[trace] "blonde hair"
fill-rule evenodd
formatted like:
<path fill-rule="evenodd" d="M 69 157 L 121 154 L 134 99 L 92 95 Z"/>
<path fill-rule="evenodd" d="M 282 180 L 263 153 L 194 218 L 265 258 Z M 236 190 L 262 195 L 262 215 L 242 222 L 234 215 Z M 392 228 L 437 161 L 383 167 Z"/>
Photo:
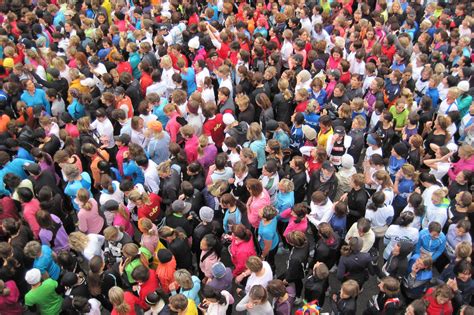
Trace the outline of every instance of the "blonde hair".
<path fill-rule="evenodd" d="M 108 297 L 110 301 L 113 305 L 116 312 L 121 315 L 125 315 L 129 313 L 130 311 L 130 305 L 127 304 L 125 300 L 124 294 L 124 290 L 117 286 L 115 286 L 110 289 L 108 293 Z"/>
<path fill-rule="evenodd" d="M 465 241 L 461 241 L 463 242 L 458 243 L 455 248 L 455 255 L 457 259 L 465 259 L 470 262 L 471 260 L 470 255 L 471 257 L 472 251 L 472 246 L 469 242 Z"/>
<path fill-rule="evenodd" d="M 459 155 L 463 155 L 466 156 L 465 159 L 470 159 L 474 154 L 474 149 L 471 145 L 465 144 L 466 145 L 462 145 L 459 149 Z"/>
<path fill-rule="evenodd" d="M 89 116 L 85 116 L 78 119 L 77 123 L 77 127 L 79 132 L 89 132 L 90 130 L 90 125 L 91 123 L 90 118 Z"/>
<path fill-rule="evenodd" d="M 138 226 L 141 232 L 146 235 L 151 235 L 155 234 L 153 230 L 154 223 L 148 218 L 144 217 L 138 220 Z"/>
<path fill-rule="evenodd" d="M 184 269 L 179 269 L 175 271 L 173 276 L 175 280 L 180 286 L 183 290 L 188 290 L 192 289 L 194 285 L 191 274 L 188 270 Z"/>
<path fill-rule="evenodd" d="M 78 200 L 82 203 L 83 203 L 82 209 L 89 211 L 92 209 L 92 204 L 90 201 L 90 194 L 88 190 L 84 188 L 82 188 L 78 190 L 76 196 Z"/>
<path fill-rule="evenodd" d="M 280 180 L 279 185 L 283 186 L 284 190 L 285 193 L 294 191 L 294 185 L 293 181 L 292 181 L 288 179 L 284 178 L 285 179 Z"/>
<path fill-rule="evenodd" d="M 250 142 L 258 140 L 261 140 L 262 136 L 262 129 L 259 123 L 254 122 L 249 125 L 247 132 L 247 140 L 251 141 Z"/>
<path fill-rule="evenodd" d="M 437 200 L 442 201 L 448 194 L 448 189 L 445 187 L 438 189 L 434 191 L 432 195 L 432 199 L 436 198 Z"/>
<path fill-rule="evenodd" d="M 169 174 L 167 173 L 171 172 L 171 162 L 172 161 L 168 160 L 161 163 L 157 166 L 157 170 L 159 174 Z"/>
<path fill-rule="evenodd" d="M 383 188 L 393 188 L 393 183 L 387 171 L 383 170 L 379 170 L 374 173 L 374 178 L 377 180 L 382 181 L 382 184 Z"/>
<path fill-rule="evenodd" d="M 197 149 L 199 156 L 202 156 L 204 152 L 204 148 L 208 146 L 209 144 L 209 137 L 203 134 L 204 135 L 199 136 L 199 145 Z"/>
<path fill-rule="evenodd" d="M 124 266 L 126 266 L 133 261 L 139 256 L 138 258 L 143 266 L 148 267 L 149 263 L 148 258 L 142 253 L 141 252 L 139 246 L 133 243 L 128 243 L 122 246 L 122 253 L 125 258 Z"/>
<path fill-rule="evenodd" d="M 357 297 L 359 294 L 359 284 L 354 280 L 348 280 L 343 283 L 341 288 L 343 292 L 353 298 Z"/>
<path fill-rule="evenodd" d="M 77 252 L 81 252 L 82 253 L 87 246 L 89 240 L 87 236 L 87 235 L 81 232 L 77 231 L 78 232 L 74 232 L 69 235 L 69 239 L 68 241 L 71 248 Z"/>
<path fill-rule="evenodd" d="M 150 199 L 148 194 L 145 192 L 141 193 L 137 190 L 135 189 L 131 191 L 128 197 L 128 199 L 134 202 L 138 201 L 142 201 L 143 203 L 148 204 L 150 203 Z"/>

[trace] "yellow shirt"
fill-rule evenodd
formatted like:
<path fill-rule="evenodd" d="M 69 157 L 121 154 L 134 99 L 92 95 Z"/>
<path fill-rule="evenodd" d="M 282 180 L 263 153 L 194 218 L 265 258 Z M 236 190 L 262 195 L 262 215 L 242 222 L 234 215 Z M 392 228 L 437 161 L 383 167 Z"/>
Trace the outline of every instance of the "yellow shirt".
<path fill-rule="evenodd" d="M 317 139 L 318 145 L 319 146 L 326 147 L 329 136 L 333 134 L 333 130 L 331 126 L 331 129 L 325 133 L 322 133 L 322 131 L 319 131 Z"/>
<path fill-rule="evenodd" d="M 106 10 L 108 18 L 109 25 L 111 22 L 112 24 L 112 18 L 111 14 L 112 8 L 110 1 L 111 0 L 104 0 L 103 4 L 102 2 L 102 7 Z"/>
<path fill-rule="evenodd" d="M 186 310 L 185 315 L 198 315 L 198 313 L 196 305 L 193 299 L 188 299 L 188 305 Z"/>

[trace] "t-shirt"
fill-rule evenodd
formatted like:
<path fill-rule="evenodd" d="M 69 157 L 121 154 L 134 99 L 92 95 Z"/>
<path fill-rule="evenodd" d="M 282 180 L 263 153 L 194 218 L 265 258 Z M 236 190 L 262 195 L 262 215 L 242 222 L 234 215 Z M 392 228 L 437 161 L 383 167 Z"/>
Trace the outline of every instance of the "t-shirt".
<path fill-rule="evenodd" d="M 25 306 L 36 306 L 40 314 L 45 315 L 55 315 L 59 314 L 62 306 L 63 298 L 54 291 L 59 284 L 54 280 L 49 278 L 42 282 L 42 283 L 39 287 L 31 289 L 25 296 Z"/>
<path fill-rule="evenodd" d="M 206 136 L 211 136 L 217 148 L 221 148 L 224 141 L 225 135 L 224 130 L 225 126 L 222 119 L 223 119 L 223 115 L 222 114 L 218 114 L 213 118 L 207 119 L 203 126 L 203 134 L 208 135 Z"/>
<path fill-rule="evenodd" d="M 384 206 L 379 208 L 375 211 L 368 209 L 366 211 L 365 218 L 371 220 L 372 226 L 373 227 L 382 227 L 382 226 L 390 224 L 392 219 L 394 215 L 394 210 L 392 206 L 390 205 L 386 205 Z"/>
<path fill-rule="evenodd" d="M 152 193 L 149 195 L 150 199 L 150 204 L 146 204 L 141 207 L 138 208 L 138 218 L 142 218 L 144 217 L 148 218 L 152 221 L 155 221 L 158 217 L 160 213 L 160 206 L 161 198 L 156 194 Z"/>
<path fill-rule="evenodd" d="M 259 242 L 262 251 L 265 246 L 264 241 L 272 241 L 272 244 L 270 249 L 273 250 L 277 245 L 278 247 L 279 240 L 279 236 L 277 232 L 277 218 L 275 217 L 269 224 L 265 225 L 261 219 L 258 230 Z"/>
<path fill-rule="evenodd" d="M 60 268 L 53 259 L 52 252 L 51 248 L 50 247 L 46 245 L 42 245 L 41 247 L 41 251 L 42 253 L 40 257 L 36 258 L 34 262 L 33 267 L 39 269 L 43 275 L 46 271 L 52 279 L 56 280 L 59 278 L 60 272 Z"/>
<path fill-rule="evenodd" d="M 246 284 L 245 291 L 246 293 L 250 292 L 250 289 L 255 285 L 261 285 L 266 288 L 269 281 L 273 280 L 273 273 L 271 268 L 268 262 L 264 261 L 263 262 L 263 267 L 265 271 L 263 275 L 258 277 L 255 273 L 251 273 L 251 274 L 248 279 Z"/>

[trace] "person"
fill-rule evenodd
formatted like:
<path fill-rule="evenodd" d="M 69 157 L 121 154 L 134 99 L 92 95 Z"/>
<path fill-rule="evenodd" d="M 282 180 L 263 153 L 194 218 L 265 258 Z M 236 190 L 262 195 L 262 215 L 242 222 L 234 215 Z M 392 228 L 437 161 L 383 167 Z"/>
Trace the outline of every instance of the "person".
<path fill-rule="evenodd" d="M 178 293 L 195 302 L 196 306 L 200 304 L 200 298 L 198 294 L 201 288 L 201 283 L 198 277 L 192 276 L 190 272 L 184 269 L 178 269 L 174 274 L 174 279 L 175 281 L 170 284 L 169 288 L 172 296 L 176 295 Z M 179 292 L 176 290 L 179 286 Z"/>
<path fill-rule="evenodd" d="M 349 279 L 357 281 L 357 282 L 361 288 L 368 279 L 369 277 L 369 272 L 371 272 L 371 266 L 372 266 L 370 254 L 362 252 L 361 251 L 363 241 L 360 238 L 354 237 L 349 240 L 349 245 L 344 245 L 341 249 L 341 255 L 342 255 L 337 268 L 337 276 L 340 281 Z"/>
<path fill-rule="evenodd" d="M 339 294 L 333 294 L 331 301 L 331 309 L 333 313 L 340 314 L 347 314 L 356 312 L 357 306 L 356 299 L 359 294 L 359 286 L 357 282 L 353 280 L 346 280 L 342 285 Z"/>
<path fill-rule="evenodd" d="M 0 280 L 0 311 L 14 315 L 19 315 L 23 313 L 23 309 L 19 301 L 20 293 L 17 286 L 16 287 L 15 281 L 11 280 L 7 281 Z"/>
<path fill-rule="evenodd" d="M 183 315 L 187 314 L 192 315 L 196 315 L 198 314 L 197 309 L 197 307 L 195 303 L 192 299 L 187 298 L 183 295 L 182 294 L 178 294 L 171 297 L 170 296 L 169 303 L 169 309 L 179 315 Z"/>
<path fill-rule="evenodd" d="M 306 279 L 304 287 L 304 296 L 307 301 L 312 301 L 317 300 L 320 305 L 324 305 L 326 292 L 329 287 L 328 277 L 329 275 L 329 270 L 325 263 L 321 262 L 316 262 L 313 267 L 312 271 Z"/>
<path fill-rule="evenodd" d="M 411 257 L 410 262 L 408 269 L 409 271 L 403 279 L 402 286 L 403 293 L 407 300 L 407 301 L 411 301 L 415 299 L 421 298 L 426 291 L 429 285 L 430 281 L 432 277 L 432 268 L 433 260 L 428 254 L 418 255 L 416 254 Z"/>
<path fill-rule="evenodd" d="M 365 315 L 373 314 L 377 314 L 381 312 L 388 314 L 392 314 L 397 312 L 403 309 L 403 304 L 400 298 L 400 283 L 398 279 L 391 277 L 386 277 L 381 280 L 378 286 L 379 292 L 375 297 L 374 295 L 370 301 L 369 299 L 369 306 L 364 312 Z"/>
<path fill-rule="evenodd" d="M 43 314 L 51 315 L 60 313 L 63 300 L 63 298 L 55 291 L 59 284 L 51 278 L 42 281 L 41 270 L 34 268 L 28 271 L 25 275 L 26 282 L 31 285 L 31 289 L 25 296 L 25 306 L 32 311 L 36 310 Z"/>
<path fill-rule="evenodd" d="M 287 315 L 291 314 L 291 311 L 294 304 L 295 298 L 294 288 L 290 285 L 286 286 L 283 281 L 278 279 L 274 279 L 268 283 L 267 290 L 269 294 L 273 299 L 272 304 L 276 314 L 281 315 Z"/>
<path fill-rule="evenodd" d="M 24 251 L 24 255 L 34 260 L 33 265 L 36 270 L 40 270 L 41 274 L 54 280 L 58 279 L 60 275 L 60 268 L 54 260 L 53 256 L 53 252 L 50 247 L 46 245 L 42 245 L 36 241 L 31 241 L 26 244 Z"/>
<path fill-rule="evenodd" d="M 115 286 L 110 289 L 108 293 L 108 297 L 112 304 L 113 308 L 111 314 L 118 315 L 124 314 L 128 315 L 132 315 L 136 314 L 135 312 L 134 305 L 138 302 L 138 298 L 129 291 L 125 291 L 119 287 Z"/>
<path fill-rule="evenodd" d="M 453 314 L 453 309 L 451 300 L 453 297 L 452 289 L 446 284 L 441 284 L 441 285 L 428 289 L 426 293 L 423 298 L 424 300 L 428 302 L 428 306 L 426 310 L 427 314 L 438 314 L 442 313 L 447 314 Z"/>
<path fill-rule="evenodd" d="M 431 222 L 428 227 L 422 230 L 419 235 L 419 239 L 414 250 L 414 254 L 426 253 L 430 255 L 434 261 L 439 258 L 445 249 L 446 243 L 446 238 L 445 234 L 441 231 L 441 225 L 437 222 Z"/>
<path fill-rule="evenodd" d="M 208 314 L 225 315 L 230 305 L 234 304 L 234 299 L 231 294 L 227 291 L 223 290 L 224 291 L 218 291 L 214 288 L 210 286 L 204 286 L 202 292 L 204 299 L 202 303 L 198 305 L 199 310 L 204 314 Z"/>
<path fill-rule="evenodd" d="M 273 310 L 268 300 L 267 292 L 264 286 L 260 285 L 254 285 L 250 290 L 246 296 L 236 305 L 236 311 L 247 311 L 247 314 L 251 315 L 252 314 L 256 314 L 269 315 L 274 314 Z"/>

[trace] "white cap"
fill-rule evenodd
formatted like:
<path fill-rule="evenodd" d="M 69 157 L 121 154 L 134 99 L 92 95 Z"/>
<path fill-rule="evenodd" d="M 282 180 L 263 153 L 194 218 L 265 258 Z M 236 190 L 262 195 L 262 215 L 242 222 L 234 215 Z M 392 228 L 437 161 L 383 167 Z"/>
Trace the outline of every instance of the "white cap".
<path fill-rule="evenodd" d="M 162 11 L 161 14 L 162 17 L 166 17 L 167 19 L 171 19 L 171 13 L 168 11 Z"/>
<path fill-rule="evenodd" d="M 41 280 L 41 271 L 39 270 L 40 269 L 34 268 L 30 270 L 25 274 L 25 279 L 28 284 L 33 285 L 34 285 L 40 282 Z"/>
<path fill-rule="evenodd" d="M 450 150 L 448 151 L 455 152 L 458 150 L 458 145 L 455 145 L 457 144 L 451 142 L 452 143 L 449 143 L 445 146 Z"/>
<path fill-rule="evenodd" d="M 461 92 L 465 93 L 469 91 L 470 85 L 468 81 L 464 80 L 465 81 L 460 81 L 457 86 L 457 87 Z"/>
<path fill-rule="evenodd" d="M 95 79 L 89 78 L 88 78 L 81 80 L 80 83 L 82 86 L 90 87 L 94 87 L 96 84 L 94 80 Z"/>
<path fill-rule="evenodd" d="M 235 122 L 235 119 L 233 115 L 229 113 L 225 113 L 223 116 L 223 121 L 225 125 L 229 125 Z"/>
<path fill-rule="evenodd" d="M 191 48 L 195 49 L 199 49 L 200 45 L 199 38 L 196 36 L 197 37 L 193 37 L 188 43 L 188 47 Z"/>
<path fill-rule="evenodd" d="M 354 160 L 352 156 L 348 154 L 344 154 L 341 159 L 341 164 L 343 168 L 347 169 L 351 169 L 354 165 Z"/>

